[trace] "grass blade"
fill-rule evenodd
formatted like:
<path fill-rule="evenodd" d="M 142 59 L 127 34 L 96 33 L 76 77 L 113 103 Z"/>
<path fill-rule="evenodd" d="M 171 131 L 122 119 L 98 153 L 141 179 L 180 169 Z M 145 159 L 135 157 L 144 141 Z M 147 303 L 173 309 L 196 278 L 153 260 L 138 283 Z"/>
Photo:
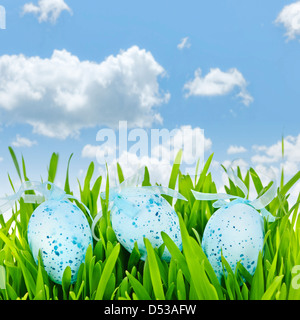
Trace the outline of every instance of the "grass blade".
<path fill-rule="evenodd" d="M 114 248 L 107 260 L 104 267 L 95 296 L 95 300 L 102 300 L 102 299 L 104 295 L 107 284 L 110 278 L 110 276 L 115 266 L 120 250 L 120 244 L 118 243 Z"/>
<path fill-rule="evenodd" d="M 10 146 L 9 148 L 8 148 L 14 164 L 18 175 L 20 179 L 21 183 L 22 181 L 22 179 L 21 172 L 17 158 L 14 151 Z"/>
<path fill-rule="evenodd" d="M 126 274 L 134 291 L 137 296 L 139 300 L 152 300 L 144 286 L 134 277 L 127 271 L 126 270 Z"/>
<path fill-rule="evenodd" d="M 165 297 L 159 268 L 157 262 L 154 250 L 149 240 L 145 238 L 144 240 L 147 251 L 147 258 L 149 263 L 150 275 L 154 293 L 156 299 L 159 300 L 165 300 Z"/>

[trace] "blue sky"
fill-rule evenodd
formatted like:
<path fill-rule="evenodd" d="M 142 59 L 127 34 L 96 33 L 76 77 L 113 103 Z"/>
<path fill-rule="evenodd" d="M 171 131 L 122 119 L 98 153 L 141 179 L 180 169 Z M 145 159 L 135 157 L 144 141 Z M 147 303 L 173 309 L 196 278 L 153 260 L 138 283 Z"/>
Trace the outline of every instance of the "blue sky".
<path fill-rule="evenodd" d="M 14 173 L 7 147 L 17 140 L 17 135 L 33 142 L 31 147 L 20 144 L 14 149 L 18 155 L 24 154 L 30 176 L 36 179 L 45 174 L 51 152 L 60 152 L 60 169 L 63 176 L 68 157 L 73 151 L 74 155 L 71 168 L 74 177 L 79 176 L 95 158 L 82 156 L 82 150 L 87 144 L 96 145 L 95 135 L 99 129 L 108 125 L 107 121 L 86 122 L 89 126 L 77 127 L 76 138 L 68 134 L 63 139 L 49 135 L 47 126 L 49 114 L 42 111 L 38 119 L 45 130 L 33 126 L 31 121 L 37 121 L 36 109 L 30 109 L 33 103 L 37 109 L 38 104 L 31 102 L 26 93 L 26 82 L 47 86 L 50 80 L 38 68 L 30 75 L 13 68 L 13 59 L 4 60 L 3 57 L 17 55 L 19 62 L 21 54 L 25 56 L 24 69 L 30 57 L 37 57 L 43 63 L 52 57 L 54 50 L 65 50 L 81 62 L 88 61 L 100 64 L 109 56 L 118 56 L 135 46 L 153 55 L 152 66 L 162 68 L 164 72 L 141 73 L 136 76 L 152 79 L 150 85 L 159 85 L 159 91 L 153 94 L 156 99 L 169 95 L 169 99 L 150 106 L 152 112 L 160 114 L 163 123 L 148 120 L 147 128 L 179 128 L 184 125 L 204 129 L 206 138 L 210 140 L 212 146 L 206 153 L 206 157 L 214 151 L 216 165 L 241 157 L 245 166 L 259 166 L 263 169 L 279 167 L 278 143 L 283 135 L 287 138 L 287 157 L 285 163 L 288 174 L 293 175 L 300 167 L 300 128 L 299 124 L 300 78 L 300 29 L 292 20 L 291 10 L 282 14 L 281 24 L 275 22 L 286 6 L 293 5 L 294 14 L 300 18 L 299 2 L 277 0 L 253 1 L 155 1 L 148 2 L 134 1 L 61 1 L 71 10 L 62 10 L 55 21 L 39 20 L 42 2 L 52 2 L 32 0 L 33 8 L 22 14 L 29 0 L 1 0 L 0 4 L 6 8 L 6 30 L 0 30 L 0 93 L 4 92 L 6 98 L 16 102 L 16 106 L 12 108 L 0 101 L 0 158 L 0 173 L 2 181 L 7 181 L 6 172 Z M 210 79 L 217 87 L 209 94 L 205 82 L 212 69 L 219 70 L 216 75 L 227 76 L 222 90 L 214 78 Z M 202 86 L 196 88 L 200 94 L 190 91 L 190 96 L 186 96 L 188 90 L 183 87 L 195 79 L 196 69 L 201 69 Z M 45 95 L 39 106 L 40 110 L 52 108 L 53 101 Z M 24 90 L 5 88 L 10 76 L 17 85 L 24 85 Z M 124 108 L 120 102 L 120 112 L 113 111 L 116 119 L 123 120 Z M 178 45 L 187 36 L 190 47 L 179 49 Z M 245 93 L 252 99 L 247 106 L 239 93 Z M 294 36 L 289 38 L 285 35 L 288 27 Z M 40 88 L 39 95 L 44 90 L 50 94 L 50 88 Z M 62 70 L 57 79 L 64 81 Z M 228 152 L 230 146 L 238 146 L 232 152 Z M 104 91 L 109 107 L 110 98 Z M 58 130 L 53 123 L 52 133 Z M 235 70 L 234 77 L 229 70 Z M 28 108 L 28 118 L 24 115 Z M 65 127 L 72 125 L 69 121 Z M 97 108 L 97 103 L 92 107 Z"/>

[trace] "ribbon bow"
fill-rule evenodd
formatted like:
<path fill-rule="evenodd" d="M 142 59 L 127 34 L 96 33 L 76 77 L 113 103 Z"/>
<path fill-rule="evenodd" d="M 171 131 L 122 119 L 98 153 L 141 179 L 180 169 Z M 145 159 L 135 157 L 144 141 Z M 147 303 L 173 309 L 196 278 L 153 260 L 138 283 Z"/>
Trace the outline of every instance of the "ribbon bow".
<path fill-rule="evenodd" d="M 137 206 L 127 198 L 140 196 L 145 195 L 158 195 L 162 194 L 186 201 L 188 200 L 178 192 L 172 189 L 166 187 L 158 186 L 140 186 L 144 178 L 144 173 L 145 167 L 141 167 L 137 172 L 137 173 L 123 181 L 119 186 L 115 187 L 109 189 L 109 203 L 108 212 L 115 205 L 123 210 L 128 217 L 133 218 L 140 212 L 141 208 Z M 94 229 L 97 223 L 100 219 L 102 215 L 102 210 L 96 216 L 93 221 L 92 226 L 93 238 L 98 239 L 94 233 Z M 103 191 L 100 195 L 101 198 L 105 200 L 107 195 Z"/>
<path fill-rule="evenodd" d="M 250 200 L 246 199 L 248 194 L 248 190 L 246 186 L 242 180 L 234 173 L 231 168 L 227 173 L 229 178 L 240 188 L 244 195 L 244 198 L 234 195 L 223 193 L 205 193 L 199 192 L 192 190 L 194 197 L 198 200 L 209 200 L 207 201 L 217 200 L 213 205 L 214 208 L 220 208 L 229 204 L 227 201 L 224 200 L 236 199 L 230 204 L 243 203 L 249 205 L 260 212 L 262 216 L 269 220 L 267 221 L 274 222 L 276 218 L 268 211 L 265 208 L 274 198 L 276 196 L 277 190 L 276 182 L 274 181 L 270 188 L 262 195 L 254 200 Z"/>
<path fill-rule="evenodd" d="M 52 183 L 47 181 L 47 182 L 25 181 L 21 185 L 18 191 L 13 195 L 5 197 L 0 199 L 6 201 L 5 203 L 0 206 L 0 214 L 2 214 L 13 207 L 16 201 L 18 201 L 26 191 L 35 190 L 43 195 L 34 195 L 24 194 L 24 203 L 40 203 L 46 200 L 56 200 L 58 201 L 66 199 L 72 199 L 76 200 L 83 205 L 85 209 L 93 222 L 93 219 L 88 208 L 80 201 L 73 196 L 68 194 L 63 190 L 56 186 Z M 49 190 L 48 185 L 51 185 Z"/>

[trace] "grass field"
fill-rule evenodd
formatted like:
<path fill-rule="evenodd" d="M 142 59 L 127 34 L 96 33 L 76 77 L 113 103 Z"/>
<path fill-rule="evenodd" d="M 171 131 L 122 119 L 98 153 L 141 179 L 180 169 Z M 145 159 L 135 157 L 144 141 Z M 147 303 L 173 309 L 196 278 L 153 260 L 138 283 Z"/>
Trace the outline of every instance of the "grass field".
<path fill-rule="evenodd" d="M 101 200 L 103 214 L 96 228 L 96 233 L 101 241 L 94 241 L 94 249 L 88 248 L 85 263 L 81 265 L 76 283 L 71 285 L 70 280 L 71 276 L 69 268 L 65 269 L 62 285 L 55 284 L 48 277 L 40 261 L 38 265 L 34 262 L 27 240 L 27 227 L 31 214 L 38 205 L 25 203 L 21 198 L 7 222 L 0 214 L 1 229 L 0 234 L 0 265 L 5 267 L 6 289 L 0 289 L 0 299 L 6 300 L 25 299 L 47 299 L 81 300 L 88 299 L 141 299 L 145 300 L 160 299 L 174 300 L 199 299 L 241 300 L 300 299 L 300 279 L 298 284 L 297 279 L 300 262 L 300 218 L 298 220 L 300 193 L 296 203 L 291 206 L 288 202 L 289 191 L 300 179 L 300 171 L 290 181 L 284 181 L 284 172 L 282 174 L 277 196 L 266 208 L 277 218 L 273 223 L 265 222 L 264 254 L 259 255 L 255 273 L 252 277 L 240 263 L 234 273 L 223 259 L 228 275 L 219 282 L 201 247 L 201 240 L 206 223 L 215 210 L 212 205 L 212 201 L 196 201 L 190 190 L 212 193 L 218 192 L 209 169 L 213 156 L 212 154 L 208 159 L 201 173 L 194 177 L 180 173 L 180 165 L 173 165 L 168 187 L 174 189 L 177 183 L 180 193 L 187 198 L 187 202 L 166 197 L 179 216 L 183 245 L 182 253 L 167 235 L 163 237 L 165 245 L 173 256 L 169 264 L 160 258 L 164 248 L 154 249 L 147 240 L 146 244 L 148 256 L 145 262 L 140 260 L 140 255 L 137 248 L 130 254 L 119 244 L 111 225 L 108 209 L 108 200 Z M 99 210 L 99 198 L 102 176 L 94 177 L 94 162 L 88 168 L 83 185 L 79 185 L 81 200 L 89 209 L 94 218 Z M 244 177 L 238 167 L 237 173 L 249 189 L 251 179 L 258 195 L 262 194 L 268 187 L 263 185 L 258 175 L 251 167 Z M 26 173 L 25 159 L 18 160 L 10 147 L 10 152 L 18 174 L 20 181 L 30 180 Z M 58 154 L 53 153 L 48 168 L 48 177 L 43 177 L 44 181 L 54 182 L 58 165 Z M 241 191 L 230 179 L 225 189 L 227 193 L 242 196 Z M 64 189 L 68 194 L 72 194 L 69 183 L 69 169 L 67 169 Z M 146 167 L 143 185 L 150 185 L 149 173 Z M 118 176 L 121 183 L 124 179 L 122 169 L 118 165 Z M 8 175 L 12 188 L 10 193 L 16 191 Z M 108 178 L 105 189 L 109 188 Z M 85 212 L 83 206 L 77 204 Z"/>

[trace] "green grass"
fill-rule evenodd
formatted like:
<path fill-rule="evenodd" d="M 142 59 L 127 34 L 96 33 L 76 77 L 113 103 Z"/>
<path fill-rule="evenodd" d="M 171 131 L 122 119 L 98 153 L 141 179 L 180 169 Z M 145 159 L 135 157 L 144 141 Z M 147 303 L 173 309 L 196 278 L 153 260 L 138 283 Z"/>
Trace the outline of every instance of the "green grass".
<path fill-rule="evenodd" d="M 255 273 L 252 277 L 240 263 L 234 273 L 224 259 L 222 260 L 229 274 L 219 282 L 208 260 L 201 247 L 201 241 L 205 225 L 215 210 L 211 201 L 196 201 L 190 190 L 215 193 L 217 190 L 209 169 L 213 156 L 212 154 L 207 161 L 201 173 L 194 177 L 182 174 L 179 165 L 174 165 L 169 182 L 169 187 L 174 188 L 178 180 L 179 191 L 188 201 L 177 200 L 167 197 L 168 201 L 173 204 L 179 217 L 183 243 L 183 252 L 180 251 L 167 234 L 163 233 L 164 246 L 158 249 L 152 247 L 150 242 L 145 239 L 148 256 L 145 262 L 141 261 L 137 245 L 130 255 L 118 242 L 111 225 L 108 209 L 108 200 L 100 200 L 103 213 L 95 231 L 99 241 L 94 241 L 94 249 L 88 248 L 85 260 L 79 270 L 77 283 L 70 285 L 71 273 L 69 268 L 65 268 L 62 285 L 55 284 L 49 279 L 40 258 L 36 266 L 27 241 L 27 227 L 30 216 L 38 205 L 25 203 L 21 198 L 12 215 L 6 222 L 0 214 L 0 265 L 4 266 L 6 271 L 6 289 L 0 289 L 0 299 L 6 300 L 25 299 L 67 300 L 102 299 L 139 299 L 143 300 L 158 299 L 176 300 L 197 299 L 241 300 L 300 299 L 300 292 L 292 278 L 298 275 L 292 267 L 300 265 L 300 219 L 298 219 L 300 194 L 296 203 L 291 207 L 288 202 L 289 191 L 300 178 L 300 172 L 287 182 L 283 181 L 283 172 L 277 196 L 266 208 L 279 219 L 272 223 L 265 221 L 265 231 L 264 254 L 260 253 Z M 89 209 L 94 218 L 100 209 L 98 205 L 102 177 L 95 177 L 93 161 L 88 168 L 83 185 L 79 185 L 80 199 Z M 238 175 L 248 187 L 252 181 L 258 195 L 262 194 L 268 186 L 264 187 L 259 177 L 252 167 L 243 178 L 238 167 Z M 54 182 L 59 162 L 58 154 L 53 153 L 48 168 L 48 176 L 42 179 Z M 13 149 L 9 148 L 20 181 L 28 180 L 24 158 L 21 167 Z M 241 195 L 241 191 L 229 180 L 226 192 L 235 195 Z M 69 194 L 73 194 L 69 184 L 69 166 L 72 154 L 68 162 L 64 189 Z M 169 263 L 161 259 L 165 245 L 173 257 Z M 146 167 L 143 185 L 150 185 L 149 173 Z M 118 164 L 118 176 L 121 183 L 124 179 L 122 169 Z M 77 203 L 85 213 L 90 223 L 90 218 L 81 205 Z M 13 191 L 15 189 L 8 174 Z M 177 160 L 182 157 L 179 153 Z"/>

